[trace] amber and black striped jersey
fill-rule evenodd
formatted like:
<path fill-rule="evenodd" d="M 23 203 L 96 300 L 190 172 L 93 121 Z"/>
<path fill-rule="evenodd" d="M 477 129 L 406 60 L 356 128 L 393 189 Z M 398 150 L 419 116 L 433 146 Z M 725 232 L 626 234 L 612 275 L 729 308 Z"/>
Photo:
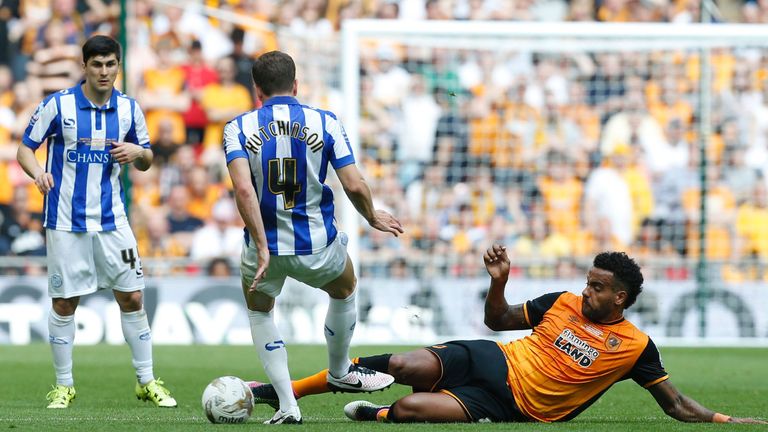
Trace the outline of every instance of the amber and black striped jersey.
<path fill-rule="evenodd" d="M 650 338 L 632 324 L 624 319 L 610 323 L 593 323 L 582 314 L 582 297 L 566 292 L 548 294 L 524 303 L 525 318 L 533 329 L 533 333 L 525 338 L 499 345 L 505 355 L 508 366 L 507 382 L 522 413 L 533 419 L 546 422 L 570 420 L 589 406 L 616 382 L 629 378 L 646 388 L 666 380 L 668 376 L 663 367 L 658 350 Z"/>

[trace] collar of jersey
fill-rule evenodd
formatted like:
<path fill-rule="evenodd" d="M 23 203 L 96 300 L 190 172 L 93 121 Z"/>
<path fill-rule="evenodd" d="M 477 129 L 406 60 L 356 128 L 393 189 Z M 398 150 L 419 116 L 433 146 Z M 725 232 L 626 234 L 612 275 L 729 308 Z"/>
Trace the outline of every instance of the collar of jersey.
<path fill-rule="evenodd" d="M 291 96 L 273 96 L 263 103 L 263 106 L 268 106 L 278 104 L 298 104 L 297 99 Z"/>
<path fill-rule="evenodd" d="M 84 94 L 81 87 L 86 81 L 83 80 L 73 88 L 74 90 L 75 97 L 77 101 L 78 108 L 83 109 L 88 109 L 107 110 L 116 109 L 117 105 L 117 94 L 119 93 L 116 89 L 112 88 L 112 93 L 109 100 L 105 106 L 98 107 L 89 100 Z"/>

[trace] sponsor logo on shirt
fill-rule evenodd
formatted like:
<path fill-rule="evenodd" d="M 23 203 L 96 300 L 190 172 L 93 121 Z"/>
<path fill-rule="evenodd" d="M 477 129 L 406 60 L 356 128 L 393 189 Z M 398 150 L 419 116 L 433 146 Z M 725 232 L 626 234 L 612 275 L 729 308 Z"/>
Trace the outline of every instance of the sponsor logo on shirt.
<path fill-rule="evenodd" d="M 571 330 L 566 328 L 562 332 L 554 342 L 554 346 L 568 355 L 581 367 L 587 368 L 593 364 L 600 354 L 597 350 L 576 336 Z"/>
<path fill-rule="evenodd" d="M 111 164 L 113 161 L 112 156 L 108 150 L 92 150 L 88 147 L 83 147 L 76 150 L 70 150 L 66 152 L 66 162 L 84 164 Z"/>

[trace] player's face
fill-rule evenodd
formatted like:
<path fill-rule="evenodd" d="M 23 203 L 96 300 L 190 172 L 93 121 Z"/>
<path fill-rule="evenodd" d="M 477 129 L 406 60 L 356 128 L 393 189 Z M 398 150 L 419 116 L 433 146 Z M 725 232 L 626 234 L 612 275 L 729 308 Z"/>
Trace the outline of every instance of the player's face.
<path fill-rule="evenodd" d="M 89 58 L 84 68 L 85 72 L 86 83 L 95 93 L 102 93 L 111 92 L 119 70 L 119 63 L 114 53 L 105 56 L 100 55 Z"/>
<path fill-rule="evenodd" d="M 602 269 L 592 267 L 589 271 L 587 277 L 587 283 L 582 293 L 583 298 L 582 307 L 582 314 L 593 322 L 600 322 L 609 321 L 613 319 L 618 307 L 616 303 L 617 299 L 617 293 L 612 289 L 614 281 L 612 272 Z"/>

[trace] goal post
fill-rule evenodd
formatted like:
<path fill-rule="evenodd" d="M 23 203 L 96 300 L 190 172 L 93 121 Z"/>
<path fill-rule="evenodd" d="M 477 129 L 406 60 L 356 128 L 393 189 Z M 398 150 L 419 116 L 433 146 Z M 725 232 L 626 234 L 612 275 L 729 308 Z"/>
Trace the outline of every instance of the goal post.
<path fill-rule="evenodd" d="M 502 82 L 497 117 L 493 122 L 473 112 L 466 122 L 468 147 L 454 153 L 448 171 L 460 165 L 458 176 L 447 175 L 445 195 L 462 200 L 461 193 L 476 193 L 471 183 L 484 172 L 491 179 L 486 188 L 501 189 L 485 222 L 476 221 L 481 210 L 467 198 L 469 227 L 461 227 L 459 208 L 441 220 L 454 230 L 440 228 L 439 247 L 412 245 L 382 264 L 386 271 L 361 271 L 371 297 L 376 298 L 377 280 L 391 279 L 391 262 L 397 258 L 415 261 L 407 278 L 420 294 L 429 286 L 427 306 L 434 306 L 430 324 L 436 336 L 499 336 L 487 333 L 470 314 L 478 313 L 485 282 L 479 251 L 483 241 L 494 241 L 495 219 L 506 198 L 520 194 L 525 222 L 503 240 L 520 240 L 541 228 L 548 236 L 514 250 L 512 284 L 524 287 L 507 298 L 518 302 L 559 288 L 580 293 L 584 273 L 598 248 L 581 248 L 588 241 L 600 246 L 613 245 L 639 258 L 646 278 L 645 293 L 628 315 L 655 339 L 670 344 L 765 345 L 768 341 L 768 296 L 765 292 L 765 258 L 758 244 L 762 235 L 749 221 L 761 220 L 763 205 L 754 205 L 753 190 L 731 185 L 746 167 L 759 174 L 748 187 L 753 188 L 768 175 L 768 163 L 757 162 L 767 152 L 748 141 L 757 128 L 754 120 L 737 116 L 768 105 L 768 64 L 768 27 L 736 24 L 546 23 L 519 22 L 345 20 L 341 41 L 341 81 L 344 105 L 344 124 L 359 161 L 375 144 L 361 135 L 361 124 L 373 114 L 362 111 L 364 83 L 360 73 L 373 74 L 364 63 L 385 55 L 406 72 L 443 91 L 452 86 L 424 73 L 438 55 L 452 59 L 445 76 L 461 81 L 466 73 L 476 75 L 453 104 L 472 104 L 491 87 L 481 80 Z M 633 214 L 627 217 L 626 238 L 611 242 L 623 234 L 616 229 L 600 244 L 600 223 L 616 226 L 616 212 L 599 215 L 585 206 L 611 190 L 593 186 L 614 179 L 615 173 L 589 183 L 604 162 L 616 169 L 613 157 L 627 156 L 640 171 L 615 169 L 627 181 Z M 672 169 L 689 169 L 700 186 L 698 195 L 684 188 L 677 198 L 683 220 L 669 221 L 659 217 L 659 201 L 645 208 L 644 197 L 655 199 L 656 182 Z M 554 168 L 560 169 L 563 157 L 578 178 L 576 215 L 556 214 L 557 189 L 547 180 Z M 624 141 L 607 139 L 618 131 L 619 113 L 642 109 L 654 122 L 655 139 L 637 138 L 634 130 Z M 343 228 L 350 234 L 349 252 L 355 262 L 372 253 L 368 230 L 359 230 L 360 219 L 348 202 L 341 211 Z M 446 161 L 437 141 L 430 158 L 417 161 L 415 174 L 397 172 L 403 189 L 426 175 L 426 168 Z M 581 119 L 568 101 L 571 86 L 587 92 L 583 109 L 595 118 Z M 395 117 L 395 129 L 408 123 L 402 102 L 394 102 L 383 111 Z M 602 55 L 615 57 L 620 70 L 614 75 L 600 73 Z M 571 136 L 587 142 L 583 160 L 568 146 Z M 407 216 L 408 224 L 423 232 L 435 221 Z M 677 126 L 690 147 L 684 150 L 669 142 Z M 413 166 L 407 156 L 395 156 L 381 165 Z M 375 195 L 386 194 L 385 179 L 373 180 Z M 482 57 L 476 64 L 491 58 L 497 63 L 466 66 L 468 57 Z M 459 118 L 476 107 L 452 107 Z M 542 244 L 555 245 L 544 253 L 530 253 Z M 685 153 L 686 167 L 669 161 Z M 514 64 L 513 54 L 524 52 L 527 60 Z M 530 109 L 530 119 L 511 118 L 523 111 Z M 719 192 L 720 180 L 725 187 L 726 204 Z M 668 97 L 665 85 L 679 86 Z M 547 108 L 552 125 L 542 123 Z M 648 245 L 645 235 L 654 236 L 656 244 Z M 450 232 L 469 237 L 460 242 Z M 741 162 L 728 160 L 739 151 Z M 507 148 L 516 146 L 539 146 L 535 149 Z M 474 252 L 475 264 L 465 264 Z M 584 59 L 590 65 L 572 65 Z M 382 282 L 389 291 L 397 286 Z M 552 63 L 545 72 L 541 62 Z M 452 247 L 462 249 L 454 258 Z M 553 143 L 552 134 L 564 142 Z M 633 101 L 635 90 L 642 100 Z"/>

